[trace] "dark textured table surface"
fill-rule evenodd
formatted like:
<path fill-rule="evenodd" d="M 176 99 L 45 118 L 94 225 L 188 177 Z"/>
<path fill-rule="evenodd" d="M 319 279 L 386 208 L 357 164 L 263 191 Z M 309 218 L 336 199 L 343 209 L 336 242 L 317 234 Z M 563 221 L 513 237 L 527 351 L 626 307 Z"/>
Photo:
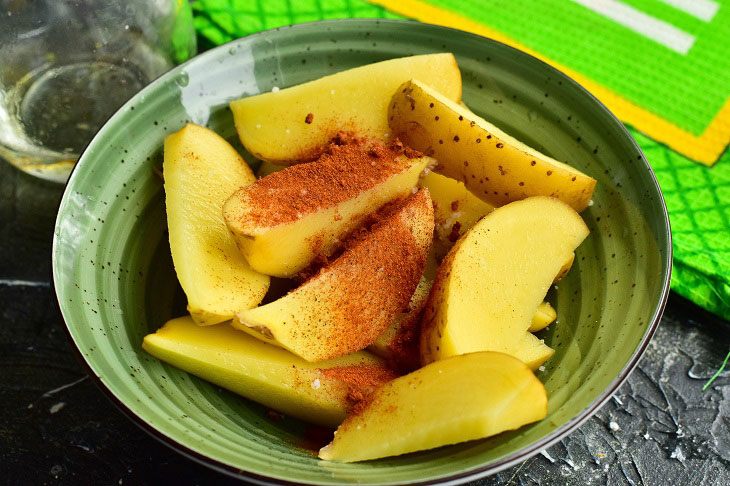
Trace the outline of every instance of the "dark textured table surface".
<path fill-rule="evenodd" d="M 228 484 L 234 481 L 180 456 L 140 430 L 110 403 L 85 374 L 71 348 L 55 303 L 50 278 L 50 247 L 56 208 L 63 188 L 24 175 L 0 159 L 0 411 L 0 484 Z M 477 484 L 674 485 L 730 485 L 730 373 L 724 374 L 704 393 L 701 387 L 721 364 L 730 343 L 728 324 L 673 294 L 657 333 L 638 368 L 607 405 L 569 437 L 538 456 Z"/>

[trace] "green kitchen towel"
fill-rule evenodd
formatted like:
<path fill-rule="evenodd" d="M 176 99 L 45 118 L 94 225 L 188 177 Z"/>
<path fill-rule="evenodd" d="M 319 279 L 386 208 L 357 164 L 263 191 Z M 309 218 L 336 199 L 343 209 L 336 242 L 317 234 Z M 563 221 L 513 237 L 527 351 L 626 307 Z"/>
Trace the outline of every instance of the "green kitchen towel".
<path fill-rule="evenodd" d="M 627 124 L 655 171 L 667 202 L 673 229 L 674 265 L 672 289 L 725 319 L 730 319 L 730 152 L 726 151 L 730 130 L 730 0 L 493 0 L 487 3 L 476 0 L 338 0 L 200 0 L 194 3 L 195 23 L 202 45 L 217 45 L 255 32 L 289 24 L 335 18 L 411 18 L 472 31 L 518 47 L 558 67 L 592 91 Z"/>

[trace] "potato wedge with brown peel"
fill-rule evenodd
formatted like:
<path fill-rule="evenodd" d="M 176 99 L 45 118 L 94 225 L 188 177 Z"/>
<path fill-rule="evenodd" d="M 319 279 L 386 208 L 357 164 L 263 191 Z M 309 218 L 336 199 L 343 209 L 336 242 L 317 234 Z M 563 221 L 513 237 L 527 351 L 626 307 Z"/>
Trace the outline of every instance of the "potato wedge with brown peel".
<path fill-rule="evenodd" d="M 552 350 L 528 331 L 535 313 L 562 265 L 586 237 L 589 231 L 582 219 L 571 207 L 556 199 L 545 197 L 533 197 L 498 208 L 480 220 L 456 243 L 440 266 L 423 318 L 421 340 L 421 357 L 424 364 L 451 356 L 478 351 L 498 351 L 513 355 L 535 369 L 553 354 Z"/>
<path fill-rule="evenodd" d="M 296 161 L 309 160 L 340 130 L 349 130 L 366 137 L 385 138 L 390 132 L 387 121 L 388 104 L 396 88 L 409 79 L 416 78 L 432 85 L 450 99 L 459 103 L 461 96 L 461 75 L 453 55 L 448 53 L 404 57 L 375 63 L 341 72 L 299 85 L 234 101 L 230 105 L 239 136 L 246 149 L 256 157 L 286 165 Z"/>
<path fill-rule="evenodd" d="M 159 331 L 144 337 L 143 348 L 150 354 L 174 366 L 245 397 L 289 415 L 317 424 L 336 428 L 344 419 L 354 392 L 369 393 L 376 387 L 394 378 L 395 374 L 387 368 L 382 360 L 366 352 L 361 352 L 314 364 L 306 361 L 281 348 L 269 345 L 225 324 L 208 327 L 197 327 L 189 316 L 169 320 Z M 360 374 L 370 379 L 361 387 L 346 377 Z M 346 369 L 350 375 L 341 371 Z"/>
<path fill-rule="evenodd" d="M 479 352 L 449 358 L 428 365 L 414 372 L 385 384 L 374 393 L 368 405 L 362 412 L 348 416 L 337 430 L 334 440 L 318 452 L 320 459 L 341 462 L 356 462 L 398 455 L 487 437 L 543 419 L 547 412 L 547 398 L 544 386 L 522 362 L 508 355 L 492 352 Z"/>
<path fill-rule="evenodd" d="M 376 223 L 350 243 L 342 254 L 299 287 L 284 297 L 258 308 L 238 313 L 232 322 L 234 326 L 266 341 L 283 347 L 309 361 L 316 361 L 342 356 L 367 347 L 392 323 L 395 316 L 405 309 L 417 286 L 423 272 L 433 233 L 433 209 L 427 189 L 422 190 L 384 209 L 379 215 Z"/>
<path fill-rule="evenodd" d="M 290 277 L 308 267 L 316 257 L 330 255 L 341 246 L 341 240 L 361 225 L 367 216 L 392 200 L 410 195 L 424 169 L 436 162 L 428 157 L 408 158 L 401 149 L 382 146 L 371 154 L 361 147 L 348 144 L 333 147 L 316 162 L 300 164 L 272 173 L 235 193 L 228 199 L 223 208 L 224 219 L 238 247 L 252 268 L 264 274 L 280 277 Z"/>
<path fill-rule="evenodd" d="M 571 167 L 535 150 L 505 133 L 498 128 L 442 94 L 426 82 L 411 80 L 396 90 L 390 105 L 388 118 L 393 133 L 410 146 L 436 158 L 440 162 L 437 171 L 453 178 L 464 181 L 466 187 L 478 197 L 498 207 L 516 200 L 539 195 L 555 197 L 567 203 L 577 211 L 582 211 L 589 203 L 596 183 L 594 179 Z"/>
<path fill-rule="evenodd" d="M 543 301 L 538 307 L 533 317 L 529 328 L 528 329 L 529 332 L 536 332 L 542 330 L 555 320 L 557 316 L 555 309 L 551 306 L 549 302 Z"/>
<path fill-rule="evenodd" d="M 254 177 L 249 167 L 229 143 L 209 129 L 189 123 L 183 129 L 165 138 L 163 171 L 165 183 L 166 205 L 171 253 L 179 281 L 188 298 L 188 310 L 199 325 L 209 325 L 231 319 L 236 311 L 254 307 L 262 300 L 269 286 L 269 277 L 254 271 L 242 256 L 226 226 L 221 213 L 225 201 L 235 191 L 254 182 Z"/>

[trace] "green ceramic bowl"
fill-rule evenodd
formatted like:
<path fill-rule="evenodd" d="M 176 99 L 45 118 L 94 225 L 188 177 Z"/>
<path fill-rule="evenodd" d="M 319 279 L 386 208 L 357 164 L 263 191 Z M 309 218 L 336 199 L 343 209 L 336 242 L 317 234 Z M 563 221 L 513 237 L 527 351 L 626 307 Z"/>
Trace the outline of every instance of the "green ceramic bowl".
<path fill-rule="evenodd" d="M 162 76 L 129 101 L 106 123 L 86 149 L 69 181 L 58 214 L 53 251 L 53 272 L 58 300 L 72 340 L 95 379 L 119 407 L 151 434 L 184 454 L 221 471 L 260 483 L 348 484 L 460 483 L 496 472 L 547 448 L 591 416 L 615 391 L 638 361 L 657 325 L 667 295 L 671 264 L 670 230 L 663 200 L 652 171 L 629 134 L 605 107 L 571 79 L 533 57 L 496 42 L 457 30 L 410 22 L 375 20 L 341 20 L 299 25 L 256 34 L 202 54 Z M 232 141 L 236 139 L 228 102 L 233 99 L 299 83 L 356 66 L 401 56 L 442 51 L 454 52 L 463 74 L 465 102 L 476 111 L 531 145 L 590 174 L 599 181 L 592 206 L 582 214 L 592 233 L 579 249 L 572 272 L 548 295 L 557 308 L 559 320 L 540 336 L 557 351 L 538 375 L 544 382 L 551 400 L 548 415 L 543 421 L 497 437 L 393 458 L 349 465 L 322 462 L 301 446 L 307 426 L 290 418 L 272 423 L 263 407 L 213 386 L 150 357 L 141 348 L 142 338 L 173 316 L 183 315 L 185 303 L 174 274 L 167 239 L 162 182 L 154 170 L 160 168 L 163 138 L 190 121 L 208 126 Z"/>

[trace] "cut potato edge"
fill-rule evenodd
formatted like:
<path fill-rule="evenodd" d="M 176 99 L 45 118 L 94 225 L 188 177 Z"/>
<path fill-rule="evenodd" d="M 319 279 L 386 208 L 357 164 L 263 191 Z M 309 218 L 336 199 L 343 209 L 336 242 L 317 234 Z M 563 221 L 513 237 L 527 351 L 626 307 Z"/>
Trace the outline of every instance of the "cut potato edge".
<path fill-rule="evenodd" d="M 457 356 L 433 363 L 384 385 L 374 393 L 368 406 L 359 414 L 350 414 L 337 431 L 334 440 L 320 451 L 320 459 L 342 462 L 354 462 L 398 455 L 483 438 L 517 428 L 545 417 L 547 412 L 547 397 L 544 386 L 522 362 L 504 353 L 481 352 Z"/>

